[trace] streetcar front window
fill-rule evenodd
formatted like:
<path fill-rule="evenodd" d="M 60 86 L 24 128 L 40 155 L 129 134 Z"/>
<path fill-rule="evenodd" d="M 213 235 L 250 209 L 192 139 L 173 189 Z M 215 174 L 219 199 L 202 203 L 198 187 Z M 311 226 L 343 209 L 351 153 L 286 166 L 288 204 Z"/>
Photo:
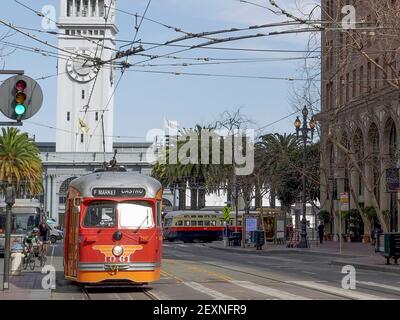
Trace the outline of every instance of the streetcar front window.
<path fill-rule="evenodd" d="M 92 202 L 88 208 L 83 222 L 84 227 L 100 228 L 115 227 L 116 225 L 116 207 L 115 203 L 111 202 L 103 201 L 105 202 Z"/>
<path fill-rule="evenodd" d="M 152 228 L 154 225 L 152 205 L 142 201 L 137 203 L 119 203 L 117 208 L 119 215 L 119 223 L 122 228 L 133 228 L 137 229 L 146 228 Z"/>

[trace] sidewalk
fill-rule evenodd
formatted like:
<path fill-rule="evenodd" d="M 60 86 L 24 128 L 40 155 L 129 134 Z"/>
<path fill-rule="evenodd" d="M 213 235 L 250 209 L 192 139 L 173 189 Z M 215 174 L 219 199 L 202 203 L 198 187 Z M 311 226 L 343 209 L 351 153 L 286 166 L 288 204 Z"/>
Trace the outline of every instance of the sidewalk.
<path fill-rule="evenodd" d="M 51 300 L 51 290 L 46 290 L 42 288 L 42 280 L 44 276 L 40 271 L 23 271 L 20 275 L 10 276 L 10 286 L 9 290 L 3 291 L 3 273 L 1 268 L 0 277 L 0 300 Z M 3 264 L 1 262 L 0 266 Z"/>
<path fill-rule="evenodd" d="M 400 265 L 386 265 L 386 259 L 378 253 L 376 253 L 374 248 L 371 244 L 355 243 L 350 243 L 346 242 L 342 243 L 342 251 L 339 250 L 339 242 L 329 241 L 324 242 L 322 245 L 312 240 L 311 247 L 306 249 L 294 248 L 287 248 L 285 244 L 278 244 L 268 243 L 264 245 L 263 250 L 257 250 L 253 247 L 248 247 L 244 248 L 240 247 L 224 247 L 222 240 L 221 242 L 214 242 L 208 246 L 214 249 L 220 250 L 233 251 L 238 253 L 249 254 L 271 255 L 276 254 L 301 254 L 331 257 L 332 259 L 330 264 L 335 265 L 352 265 L 357 268 L 361 269 L 384 272 L 400 273 Z"/>

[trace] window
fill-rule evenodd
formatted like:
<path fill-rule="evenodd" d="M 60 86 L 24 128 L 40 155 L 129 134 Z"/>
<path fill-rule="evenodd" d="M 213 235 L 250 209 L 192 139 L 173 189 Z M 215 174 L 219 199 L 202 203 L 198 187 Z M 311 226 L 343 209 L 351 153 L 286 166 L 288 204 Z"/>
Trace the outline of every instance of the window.
<path fill-rule="evenodd" d="M 205 221 L 205 226 L 210 226 L 210 221 L 208 220 Z"/>
<path fill-rule="evenodd" d="M 67 112 L 67 121 L 70 121 L 70 112 Z"/>
<path fill-rule="evenodd" d="M 184 222 L 184 226 L 190 226 L 190 221 L 189 220 L 185 220 Z"/>
<path fill-rule="evenodd" d="M 80 35 L 81 35 L 81 30 L 77 30 L 77 34 Z"/>
<path fill-rule="evenodd" d="M 95 112 L 95 120 L 98 121 L 99 120 L 99 116 L 98 112 Z"/>
<path fill-rule="evenodd" d="M 364 85 L 365 87 L 364 80 L 364 66 L 360 66 L 359 76 L 360 82 L 360 87 L 359 91 L 360 95 L 364 92 L 365 88 Z"/>
<path fill-rule="evenodd" d="M 162 212 L 161 208 L 162 204 L 160 201 L 157 201 L 157 219 L 156 224 L 159 228 L 160 227 L 162 226 Z"/>
<path fill-rule="evenodd" d="M 357 87 L 357 71 L 355 68 L 353 71 L 352 80 L 353 84 L 352 82 L 352 97 L 356 97 L 357 95 L 357 91 L 356 93 Z"/>
<path fill-rule="evenodd" d="M 217 225 L 217 221 L 213 220 L 211 222 L 211 226 L 216 226 Z"/>
<path fill-rule="evenodd" d="M 94 1 L 92 0 L 91 3 L 91 16 L 95 16 L 96 14 L 96 1 Z"/>
<path fill-rule="evenodd" d="M 203 221 L 197 221 L 197 225 L 199 226 L 203 226 L 204 225 Z"/>
<path fill-rule="evenodd" d="M 95 36 L 98 35 L 98 30 L 94 30 L 94 34 Z"/>
<path fill-rule="evenodd" d="M 71 30 L 71 35 L 75 35 L 75 30 Z"/>
<path fill-rule="evenodd" d="M 83 17 L 87 17 L 89 14 L 89 5 L 88 0 L 83 0 L 83 6 L 82 15 Z"/>
<path fill-rule="evenodd" d="M 73 9 L 73 0 L 68 0 L 67 3 L 67 16 L 72 16 L 73 14 L 72 15 Z"/>
<path fill-rule="evenodd" d="M 118 215 L 119 219 L 119 224 L 121 228 L 133 228 L 137 229 L 142 228 L 150 228 L 154 226 L 153 215 L 153 211 L 150 203 L 142 201 L 138 201 L 136 202 L 129 202 L 119 203 L 117 206 Z"/>
<path fill-rule="evenodd" d="M 83 222 L 83 227 L 90 227 L 103 228 L 112 227 L 116 226 L 116 207 L 115 203 L 108 201 L 96 201 L 91 203 L 87 209 Z"/>
<path fill-rule="evenodd" d="M 104 0 L 99 0 L 98 3 L 99 17 L 104 17 L 105 15 L 104 4 Z"/>
<path fill-rule="evenodd" d="M 191 226 L 197 226 L 197 221 L 193 220 L 191 220 L 190 223 Z"/>
<path fill-rule="evenodd" d="M 367 89 L 368 93 L 371 87 L 371 79 L 372 67 L 371 62 L 368 62 L 367 67 Z"/>
<path fill-rule="evenodd" d="M 70 35 L 70 30 L 68 29 L 66 29 L 65 32 L 66 35 Z"/>
<path fill-rule="evenodd" d="M 82 89 L 81 94 L 82 99 L 85 99 L 85 90 L 83 90 Z"/>
<path fill-rule="evenodd" d="M 348 72 L 346 75 L 345 93 L 345 100 L 346 98 L 345 102 L 348 102 L 349 100 L 350 84 L 350 77 Z"/>
<path fill-rule="evenodd" d="M 90 36 L 94 35 L 93 34 L 93 30 L 88 30 L 89 37 Z"/>
<path fill-rule="evenodd" d="M 375 87 L 373 88 L 378 89 L 380 85 L 380 77 L 381 79 L 380 72 L 380 68 L 378 67 L 380 60 L 379 62 L 379 58 L 375 59 L 375 64 L 376 62 L 375 66 L 374 83 L 375 81 L 374 86 Z"/>
<path fill-rule="evenodd" d="M 81 134 L 81 140 L 80 138 L 82 144 L 84 141 L 84 136 L 85 135 Z"/>
<path fill-rule="evenodd" d="M 177 226 L 182 226 L 183 225 L 183 221 L 181 220 L 178 221 L 174 224 Z"/>
<path fill-rule="evenodd" d="M 100 32 L 100 35 L 104 36 L 105 35 L 105 31 L 104 30 L 100 30 L 99 34 Z"/>
<path fill-rule="evenodd" d="M 171 226 L 172 224 L 172 218 L 169 218 L 165 219 L 165 221 L 164 226 L 167 227 Z"/>

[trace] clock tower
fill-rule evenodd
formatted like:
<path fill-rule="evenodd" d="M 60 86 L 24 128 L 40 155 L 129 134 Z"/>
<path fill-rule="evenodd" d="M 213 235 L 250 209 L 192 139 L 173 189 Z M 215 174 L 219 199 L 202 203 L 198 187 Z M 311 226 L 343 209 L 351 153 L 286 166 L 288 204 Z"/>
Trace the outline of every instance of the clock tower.
<path fill-rule="evenodd" d="M 61 0 L 61 16 L 59 20 L 59 53 L 58 70 L 57 119 L 56 152 L 112 152 L 113 142 L 113 112 L 114 102 L 113 98 L 114 84 L 114 68 L 111 63 L 101 64 L 97 62 L 111 60 L 115 54 L 115 37 L 118 31 L 115 22 L 115 0 Z"/>

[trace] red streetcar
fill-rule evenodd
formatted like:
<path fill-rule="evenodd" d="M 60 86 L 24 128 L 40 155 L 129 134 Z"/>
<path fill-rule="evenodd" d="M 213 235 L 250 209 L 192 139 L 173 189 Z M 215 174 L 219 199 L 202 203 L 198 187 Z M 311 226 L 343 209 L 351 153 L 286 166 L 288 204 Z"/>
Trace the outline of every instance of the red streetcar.
<path fill-rule="evenodd" d="M 147 283 L 159 280 L 162 251 L 162 226 L 161 217 L 162 195 L 162 186 L 158 181 L 150 177 L 117 168 L 99 169 L 93 173 L 74 180 L 69 185 L 65 219 L 64 273 L 66 279 L 81 283 L 92 283 L 123 281 L 128 281 L 134 283 Z"/>

